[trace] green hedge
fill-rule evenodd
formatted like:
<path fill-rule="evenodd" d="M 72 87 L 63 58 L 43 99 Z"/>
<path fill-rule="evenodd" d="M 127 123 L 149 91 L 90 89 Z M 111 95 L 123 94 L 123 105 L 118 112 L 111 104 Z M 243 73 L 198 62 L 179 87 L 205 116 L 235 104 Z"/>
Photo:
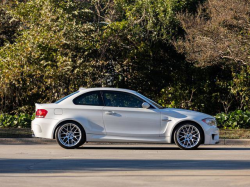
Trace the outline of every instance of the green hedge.
<path fill-rule="evenodd" d="M 250 127 L 250 111 L 235 110 L 227 114 L 225 113 L 220 113 L 215 116 L 217 121 L 218 125 L 219 128 L 228 129 L 249 129 Z"/>
<path fill-rule="evenodd" d="M 30 128 L 31 126 L 31 121 L 35 118 L 35 114 L 31 115 L 22 113 L 18 115 L 2 114 L 0 114 L 0 128 Z"/>
<path fill-rule="evenodd" d="M 250 129 L 250 111 L 247 111 L 237 110 L 227 114 L 225 113 L 220 113 L 215 116 L 218 124 L 218 127 L 224 129 Z M 4 114 L 0 114 L 0 128 L 30 128 L 31 124 L 31 121 L 35 118 L 35 114 L 31 115 L 22 113 L 23 114 L 16 115 Z"/>

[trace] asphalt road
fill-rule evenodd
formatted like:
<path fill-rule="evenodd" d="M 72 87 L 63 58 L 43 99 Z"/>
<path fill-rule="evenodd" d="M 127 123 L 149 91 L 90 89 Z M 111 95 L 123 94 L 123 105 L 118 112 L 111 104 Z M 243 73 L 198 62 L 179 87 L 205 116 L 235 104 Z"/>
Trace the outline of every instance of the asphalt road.
<path fill-rule="evenodd" d="M 136 144 L 132 145 L 127 145 L 113 144 L 109 145 L 93 144 L 87 144 L 78 149 L 72 150 L 66 150 L 61 148 L 55 144 L 50 145 L 0 145 L 0 187 L 11 186 L 11 187 L 32 186 L 59 186 L 63 187 L 80 186 L 102 186 L 100 187 L 139 186 L 210 186 L 250 186 L 250 146 L 223 146 L 219 145 L 211 146 L 201 146 L 200 149 L 188 151 L 180 150 L 175 145 Z"/>

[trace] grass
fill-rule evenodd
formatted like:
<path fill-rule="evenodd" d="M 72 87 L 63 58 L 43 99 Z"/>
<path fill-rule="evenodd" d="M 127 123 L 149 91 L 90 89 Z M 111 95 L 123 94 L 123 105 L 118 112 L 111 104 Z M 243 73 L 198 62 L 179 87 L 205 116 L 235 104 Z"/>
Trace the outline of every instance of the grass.
<path fill-rule="evenodd" d="M 0 138 L 31 138 L 32 136 L 31 129 L 27 128 L 0 128 Z"/>
<path fill-rule="evenodd" d="M 236 129 L 232 130 L 222 129 L 220 131 L 220 139 L 250 139 L 250 129 Z"/>

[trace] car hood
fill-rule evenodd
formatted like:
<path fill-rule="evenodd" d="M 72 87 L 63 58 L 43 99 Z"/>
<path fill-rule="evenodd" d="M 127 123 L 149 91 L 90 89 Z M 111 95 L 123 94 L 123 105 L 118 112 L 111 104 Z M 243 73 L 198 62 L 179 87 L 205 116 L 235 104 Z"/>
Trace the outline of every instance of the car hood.
<path fill-rule="evenodd" d="M 204 118 L 214 118 L 214 117 L 207 114 L 195 111 L 182 109 L 174 108 L 163 108 L 165 109 L 161 109 L 161 113 L 166 115 L 170 117 L 177 118 L 195 118 L 199 119 Z"/>

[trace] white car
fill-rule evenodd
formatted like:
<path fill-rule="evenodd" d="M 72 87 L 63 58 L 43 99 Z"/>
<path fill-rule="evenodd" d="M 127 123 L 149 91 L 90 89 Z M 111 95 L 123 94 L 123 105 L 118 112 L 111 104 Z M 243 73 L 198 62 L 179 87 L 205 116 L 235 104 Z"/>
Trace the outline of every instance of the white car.
<path fill-rule="evenodd" d="M 219 142 L 219 130 L 217 127 L 215 117 L 202 113 L 188 110 L 171 108 L 164 108 L 155 102 L 135 91 L 126 89 L 110 88 L 80 88 L 79 90 L 61 99 L 54 103 L 48 104 L 36 104 L 36 117 L 32 122 L 33 137 L 38 137 L 52 139 L 56 139 L 60 146 L 67 149 L 76 148 L 87 142 L 130 142 L 153 143 L 176 143 L 182 149 L 195 149 L 201 144 L 215 144 Z"/>

